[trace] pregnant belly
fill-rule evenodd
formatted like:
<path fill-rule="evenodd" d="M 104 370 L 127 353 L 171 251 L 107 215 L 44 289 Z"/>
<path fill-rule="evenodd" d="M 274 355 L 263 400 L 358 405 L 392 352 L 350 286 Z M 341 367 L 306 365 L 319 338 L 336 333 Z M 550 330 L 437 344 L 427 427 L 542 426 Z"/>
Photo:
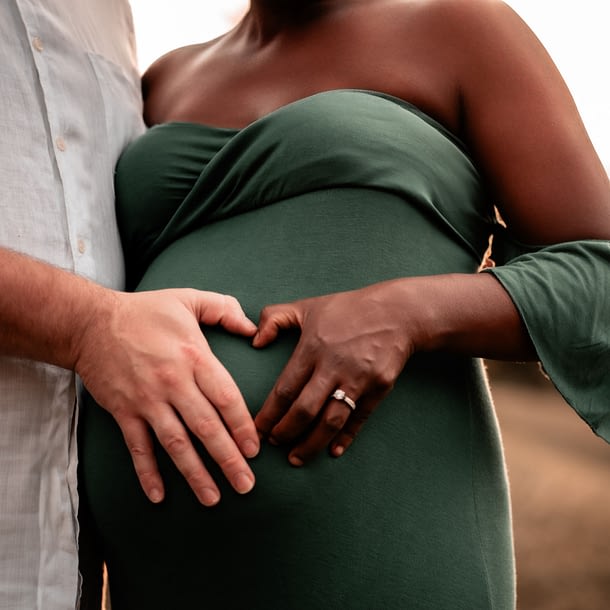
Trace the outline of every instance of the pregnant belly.
<path fill-rule="evenodd" d="M 392 278 L 453 272 L 475 272 L 480 261 L 435 216 L 395 195 L 364 189 L 335 189 L 309 193 L 203 226 L 176 240 L 159 255 L 148 268 L 137 290 L 144 290 L 171 287 L 192 287 L 232 294 L 238 298 L 248 313 L 255 317 L 266 304 L 351 289 Z"/>
<path fill-rule="evenodd" d="M 276 550 L 280 558 L 296 554 L 291 542 L 299 539 L 303 561 L 334 551 L 337 535 L 351 546 L 353 532 L 359 531 L 359 543 L 377 556 L 398 555 L 407 543 L 425 549 L 428 535 L 455 543 L 446 533 L 446 517 L 438 518 L 439 505 L 461 518 L 460 538 L 475 527 L 471 517 L 471 465 L 468 450 L 471 435 L 467 394 L 468 364 L 461 360 L 423 357 L 414 359 L 347 455 L 337 461 L 324 454 L 307 468 L 295 469 L 288 466 L 285 449 L 265 445 L 252 465 L 258 481 L 254 491 L 243 498 L 234 494 L 200 446 L 199 451 L 220 485 L 223 498 L 217 510 L 203 509 L 161 449 L 158 457 L 168 496 L 160 507 L 149 504 L 140 490 L 121 434 L 111 417 L 90 402 L 84 410 L 82 452 L 83 496 L 91 507 L 115 574 L 130 574 L 130 566 L 140 560 L 142 549 L 153 547 L 172 557 L 182 554 L 179 565 L 201 552 L 203 542 L 213 558 L 226 555 L 227 535 L 237 554 L 262 545 Z M 408 275 L 476 270 L 477 261 L 403 200 L 373 192 L 343 190 L 337 192 L 310 194 L 202 227 L 176 241 L 152 262 L 137 290 L 173 287 L 194 287 L 235 295 L 255 322 L 264 304 L 359 287 L 373 282 Z M 257 412 L 294 347 L 297 336 L 287 334 L 263 350 L 254 350 L 246 340 L 213 327 L 203 329 L 212 349 L 234 377 L 252 411 Z M 383 562 L 387 573 L 403 574 L 416 567 Z M 387 520 L 388 505 L 397 519 Z M 337 562 L 338 571 L 347 565 Z"/>
<path fill-rule="evenodd" d="M 138 290 L 151 290 L 171 287 L 191 287 L 231 294 L 238 298 L 247 314 L 256 322 L 260 309 L 266 304 L 359 287 L 373 282 L 408 275 L 475 270 L 477 261 L 426 219 L 418 210 L 398 197 L 374 191 L 339 189 L 328 192 L 316 192 L 201 227 L 176 241 L 161 253 L 150 266 L 138 286 Z M 376 423 L 364 438 L 376 449 L 367 458 L 367 470 L 376 481 L 384 479 L 389 457 L 380 449 L 396 438 L 395 454 L 419 443 L 416 429 L 408 446 L 402 431 L 397 439 L 398 417 L 409 417 L 409 411 L 424 403 L 451 404 L 449 397 L 463 391 L 455 361 L 436 359 L 431 366 L 428 359 L 415 359 L 400 378 L 386 403 L 410 404 L 409 409 L 383 409 L 387 416 L 376 416 Z M 248 339 L 232 335 L 218 328 L 203 328 L 212 350 L 234 378 L 252 412 L 258 411 L 294 348 L 297 338 L 294 333 L 283 334 L 275 343 L 259 351 L 252 348 Z M 287 466 L 283 449 L 267 447 L 256 463 L 259 495 L 264 501 L 299 502 L 311 495 L 313 486 L 321 492 L 344 466 L 341 460 L 320 460 L 319 472 L 310 480 L 310 470 L 296 471 Z M 91 416 L 105 418 L 106 414 L 91 408 L 84 418 L 85 451 L 108 453 L 107 467 L 121 461 L 121 468 L 134 478 L 119 430 L 111 420 L 104 425 L 88 423 Z M 463 433 L 462 426 L 455 425 L 457 410 L 450 406 L 448 416 L 442 416 L 438 408 L 434 418 L 444 417 L 441 427 L 457 438 Z M 167 463 L 167 475 L 182 484 L 180 478 Z M 418 419 L 423 425 L 431 412 L 427 409 Z M 415 398 L 433 390 L 436 394 L 423 400 Z M 276 492 L 284 487 L 290 492 L 283 496 Z M 266 485 L 275 492 L 266 498 Z M 166 461 L 164 453 L 160 451 L 160 460 Z M 370 467 L 379 464 L 379 473 Z"/>

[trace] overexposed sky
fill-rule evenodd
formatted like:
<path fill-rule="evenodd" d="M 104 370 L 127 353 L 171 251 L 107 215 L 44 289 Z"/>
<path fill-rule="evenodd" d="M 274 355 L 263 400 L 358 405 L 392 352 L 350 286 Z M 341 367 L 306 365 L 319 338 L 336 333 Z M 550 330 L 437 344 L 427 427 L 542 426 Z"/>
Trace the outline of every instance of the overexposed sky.
<path fill-rule="evenodd" d="M 610 171 L 610 51 L 610 20 L 606 14 L 607 0 L 581 0 L 577 3 L 572 0 L 506 0 L 531 27 L 551 54 L 571 90 L 592 140 L 606 168 Z M 248 4 L 247 0 L 130 0 L 133 12 L 138 43 L 139 64 L 142 70 L 163 53 L 183 45 L 208 40 L 225 32 L 245 10 Z"/>

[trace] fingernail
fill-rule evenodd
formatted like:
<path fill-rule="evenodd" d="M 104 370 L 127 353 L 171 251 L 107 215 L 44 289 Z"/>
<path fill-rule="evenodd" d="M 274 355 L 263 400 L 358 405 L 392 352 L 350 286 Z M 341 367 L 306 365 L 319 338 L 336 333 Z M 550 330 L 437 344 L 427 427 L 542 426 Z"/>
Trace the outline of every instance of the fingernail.
<path fill-rule="evenodd" d="M 154 488 L 150 490 L 149 494 L 149 498 L 151 502 L 155 503 L 159 503 L 163 500 L 163 495 L 161 491 L 156 488 Z"/>
<path fill-rule="evenodd" d="M 237 492 L 241 494 L 249 493 L 254 486 L 254 482 L 253 478 L 249 475 L 245 473 L 239 473 L 234 480 L 234 487 Z"/>
<path fill-rule="evenodd" d="M 339 457 L 343 455 L 345 451 L 345 447 L 340 445 L 336 445 L 338 446 L 333 447 L 332 452 L 335 457 Z"/>
<path fill-rule="evenodd" d="M 241 448 L 243 453 L 245 457 L 251 458 L 255 457 L 258 453 L 259 449 L 259 445 L 252 440 L 247 438 L 242 444 Z"/>
<path fill-rule="evenodd" d="M 271 445 L 278 446 L 279 444 L 279 443 L 275 438 L 270 436 L 269 438 L 268 436 L 268 441 Z"/>
<path fill-rule="evenodd" d="M 289 461 L 289 462 L 292 466 L 299 467 L 303 466 L 304 463 L 302 459 L 297 456 L 293 455 L 292 455 L 288 457 Z"/>
<path fill-rule="evenodd" d="M 220 494 L 215 490 L 211 488 L 202 488 L 199 493 L 199 497 L 202 504 L 209 507 L 213 506 L 219 502 L 220 498 Z"/>

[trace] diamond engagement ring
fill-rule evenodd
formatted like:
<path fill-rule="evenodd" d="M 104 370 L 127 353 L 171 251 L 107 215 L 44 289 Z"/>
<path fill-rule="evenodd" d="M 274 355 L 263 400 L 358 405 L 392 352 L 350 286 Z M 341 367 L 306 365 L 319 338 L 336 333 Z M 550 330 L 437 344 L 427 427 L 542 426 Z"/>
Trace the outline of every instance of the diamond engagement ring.
<path fill-rule="evenodd" d="M 355 401 L 348 397 L 343 390 L 337 388 L 332 395 L 332 398 L 345 402 L 353 411 L 356 409 L 356 405 Z"/>

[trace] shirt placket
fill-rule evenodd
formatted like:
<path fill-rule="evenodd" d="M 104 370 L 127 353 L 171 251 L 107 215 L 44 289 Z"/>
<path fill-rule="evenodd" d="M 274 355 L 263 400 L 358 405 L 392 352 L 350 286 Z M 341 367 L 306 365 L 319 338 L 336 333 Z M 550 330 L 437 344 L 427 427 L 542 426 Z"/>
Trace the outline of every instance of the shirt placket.
<path fill-rule="evenodd" d="M 93 277 L 95 268 L 90 252 L 90 218 L 89 207 L 83 199 L 91 193 L 90 176 L 84 172 L 77 173 L 74 168 L 83 162 L 82 157 L 86 149 L 77 140 L 84 137 L 72 123 L 74 116 L 69 112 L 70 108 L 74 109 L 78 104 L 70 104 L 69 94 L 61 89 L 61 84 L 64 80 L 59 72 L 62 67 L 62 53 L 66 53 L 60 36 L 46 37 L 44 33 L 53 32 L 53 23 L 44 23 L 44 14 L 34 8 L 31 2 L 23 1 L 18 3 L 29 40 L 43 98 L 46 109 L 52 153 L 63 195 L 63 210 L 65 226 L 65 236 L 71 255 L 71 260 L 63 262 L 63 266 L 78 274 Z M 82 71 L 72 65 L 75 75 L 87 73 L 84 66 Z M 83 94 L 88 93 L 85 87 Z"/>

